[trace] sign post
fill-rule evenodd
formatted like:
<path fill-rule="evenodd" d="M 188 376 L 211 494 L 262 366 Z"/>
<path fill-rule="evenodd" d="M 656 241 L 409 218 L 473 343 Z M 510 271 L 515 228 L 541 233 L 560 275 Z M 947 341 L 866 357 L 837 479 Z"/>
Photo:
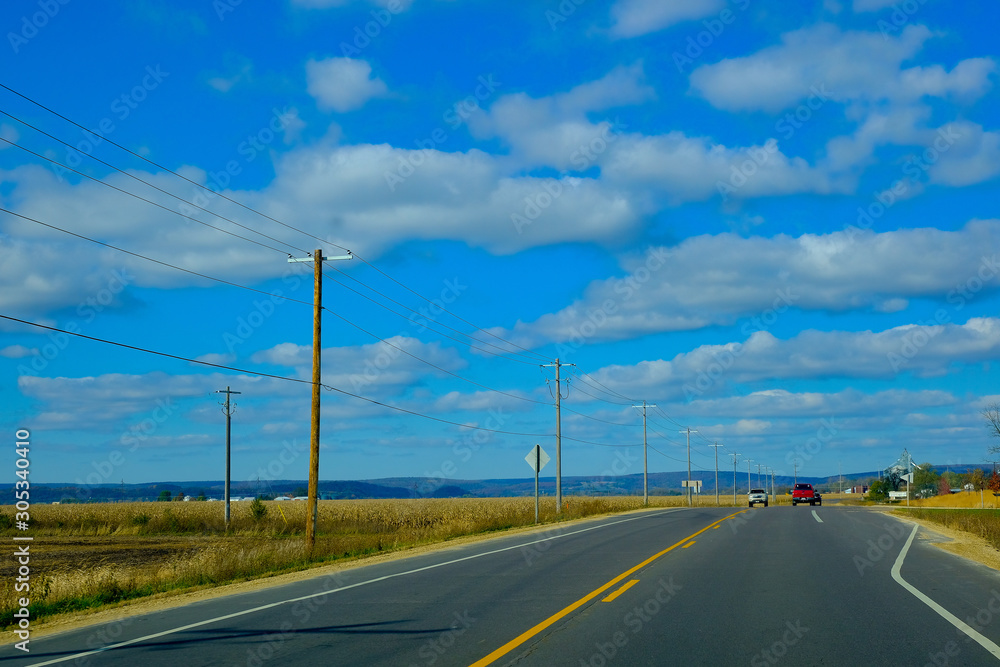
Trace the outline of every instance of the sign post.
<path fill-rule="evenodd" d="M 550 458 L 544 451 L 541 446 L 536 444 L 529 452 L 525 459 L 535 472 L 535 524 L 539 523 L 539 471 L 549 462 Z"/>

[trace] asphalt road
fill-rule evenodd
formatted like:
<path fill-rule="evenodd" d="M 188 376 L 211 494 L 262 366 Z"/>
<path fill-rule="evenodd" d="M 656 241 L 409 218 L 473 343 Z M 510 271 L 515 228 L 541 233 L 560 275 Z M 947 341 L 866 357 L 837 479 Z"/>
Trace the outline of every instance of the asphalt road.
<path fill-rule="evenodd" d="M 911 525 L 866 509 L 842 507 L 772 507 L 749 510 L 705 508 L 639 512 L 483 542 L 351 570 L 342 573 L 32 640 L 28 656 L 7 644 L 0 653 L 2 665 L 42 664 L 155 666 L 162 665 L 594 665 L 986 665 L 1000 660 L 1000 574 L 935 548 Z"/>

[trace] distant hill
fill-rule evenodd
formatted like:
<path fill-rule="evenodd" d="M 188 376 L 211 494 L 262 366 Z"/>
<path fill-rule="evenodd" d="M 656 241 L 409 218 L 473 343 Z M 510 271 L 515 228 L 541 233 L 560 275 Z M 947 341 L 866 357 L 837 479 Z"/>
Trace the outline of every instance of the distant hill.
<path fill-rule="evenodd" d="M 328 480 L 319 482 L 319 492 L 323 499 L 483 497 L 530 496 L 534 494 L 534 478 L 517 478 L 474 480 L 439 479 L 423 477 L 398 477 L 368 480 Z M 224 483 L 218 480 L 207 481 L 83 486 L 65 483 L 31 485 L 32 502 L 112 502 L 157 500 L 165 490 L 173 499 L 180 493 L 193 499 L 203 494 L 206 498 L 222 499 Z M 576 476 L 563 478 L 563 495 L 642 495 L 644 477 L 640 473 L 620 476 Z M 232 482 L 231 491 L 232 498 L 291 496 L 305 495 L 306 480 L 262 480 L 251 482 Z M 811 483 L 822 491 L 836 490 L 842 482 L 844 488 L 878 478 L 877 470 L 824 477 L 799 476 L 797 481 Z M 649 473 L 648 483 L 650 495 L 681 495 L 684 472 Z M 691 478 L 702 481 L 701 494 L 715 494 L 715 471 L 694 471 Z M 992 470 L 992 464 L 934 465 L 936 472 L 947 470 L 962 473 L 978 468 Z M 721 494 L 733 494 L 733 471 L 719 470 L 719 490 Z M 541 477 L 539 483 L 541 495 L 555 495 L 555 477 Z M 13 503 L 13 484 L 0 484 L 1 504 Z M 776 476 L 774 482 L 779 493 L 791 486 L 795 480 L 788 476 Z M 737 493 L 745 493 L 747 488 L 747 472 L 736 472 Z M 751 473 L 751 486 L 758 486 L 756 471 Z"/>

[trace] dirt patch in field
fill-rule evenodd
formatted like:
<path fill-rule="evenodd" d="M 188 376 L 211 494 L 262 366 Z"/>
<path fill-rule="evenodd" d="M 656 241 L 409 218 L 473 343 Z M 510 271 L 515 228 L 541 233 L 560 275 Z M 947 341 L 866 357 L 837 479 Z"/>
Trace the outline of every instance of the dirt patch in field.
<path fill-rule="evenodd" d="M 103 567 L 137 567 L 159 564 L 194 553 L 208 543 L 205 539 L 193 538 L 175 538 L 126 536 L 76 537 L 43 537 L 31 544 L 31 555 L 41 571 L 52 574 L 71 570 L 88 570 Z M 0 561 L 0 577 L 15 577 L 18 564 L 15 559 L 5 560 Z"/>

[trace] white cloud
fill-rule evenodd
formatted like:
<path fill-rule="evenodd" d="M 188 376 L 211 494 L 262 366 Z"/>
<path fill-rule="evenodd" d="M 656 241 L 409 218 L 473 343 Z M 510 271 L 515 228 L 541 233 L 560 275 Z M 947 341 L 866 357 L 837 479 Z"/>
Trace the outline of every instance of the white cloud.
<path fill-rule="evenodd" d="M 371 65 L 365 61 L 343 57 L 335 57 L 319 61 L 310 59 L 306 64 L 307 90 L 317 101 L 321 108 L 334 110 L 341 113 L 358 109 L 373 98 L 385 96 L 388 92 L 386 84 L 378 77 L 373 78 Z"/>
<path fill-rule="evenodd" d="M 949 392 L 938 390 L 913 391 L 894 389 L 869 394 L 852 388 L 833 393 L 807 392 L 796 393 L 781 389 L 762 390 L 743 395 L 720 398 L 694 400 L 684 406 L 685 411 L 698 415 L 720 418 L 804 418 L 838 415 L 894 417 L 929 408 L 952 406 L 958 403 L 959 399 Z"/>
<path fill-rule="evenodd" d="M 614 22 L 611 31 L 612 36 L 627 38 L 652 33 L 686 21 L 703 18 L 717 13 L 727 5 L 723 0 L 620 0 L 611 7 L 611 15 Z"/>
<path fill-rule="evenodd" d="M 19 344 L 15 344 L 0 349 L 0 356 L 15 359 L 24 358 L 36 355 L 40 351 L 36 348 L 29 348 Z"/>
<path fill-rule="evenodd" d="M 898 311 L 912 298 L 946 299 L 953 303 L 963 298 L 954 291 L 978 275 L 990 289 L 999 284 L 996 256 L 983 254 L 987 249 L 1000 247 L 1000 221 L 971 221 L 962 230 L 912 229 L 874 234 L 856 230 L 796 237 L 743 238 L 733 234 L 691 237 L 673 248 L 655 248 L 642 255 L 630 255 L 622 260 L 623 275 L 592 282 L 584 291 L 582 298 L 561 310 L 529 323 L 520 322 L 505 334 L 528 346 L 551 342 L 574 344 L 626 339 L 654 333 L 696 329 L 713 325 L 732 325 L 741 318 L 765 315 L 778 317 L 789 309 Z M 752 319 L 742 327 L 745 335 L 756 329 Z"/>
<path fill-rule="evenodd" d="M 366 3 L 387 9 L 393 13 L 398 13 L 404 11 L 410 7 L 414 0 L 291 0 L 292 4 L 309 9 L 326 9 L 346 6 L 355 3 Z"/>
<path fill-rule="evenodd" d="M 773 113 L 786 109 L 813 95 L 816 88 L 821 86 L 831 99 L 844 103 L 859 101 L 869 103 L 885 100 L 910 102 L 925 96 L 976 99 L 992 86 L 989 79 L 996 68 L 996 62 L 988 58 L 974 58 L 961 61 L 949 73 L 938 65 L 905 69 L 901 66 L 916 56 L 933 34 L 925 26 L 909 25 L 898 35 L 886 39 L 880 32 L 842 31 L 831 24 L 820 24 L 783 35 L 780 44 L 766 48 L 750 56 L 729 59 L 696 68 L 691 75 L 692 89 L 718 108 L 732 111 L 759 110 Z"/>
<path fill-rule="evenodd" d="M 768 382 L 792 379 L 849 378 L 893 379 L 905 373 L 926 377 L 943 375 L 957 365 L 982 363 L 1000 359 L 1000 318 L 974 318 L 963 324 L 907 325 L 878 332 L 819 331 L 807 330 L 783 341 L 766 331 L 756 331 L 745 342 L 702 346 L 668 360 L 647 360 L 631 366 L 608 366 L 590 375 L 612 390 L 669 400 L 694 399 L 723 393 L 734 383 Z"/>

